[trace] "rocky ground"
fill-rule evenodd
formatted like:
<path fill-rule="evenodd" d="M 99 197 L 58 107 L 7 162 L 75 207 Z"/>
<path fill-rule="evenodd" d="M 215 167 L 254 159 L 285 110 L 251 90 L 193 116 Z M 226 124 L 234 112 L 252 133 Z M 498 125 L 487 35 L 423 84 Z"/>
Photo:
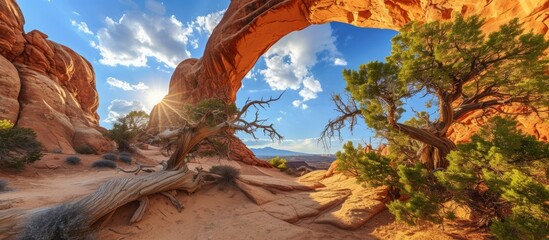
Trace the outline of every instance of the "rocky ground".
<path fill-rule="evenodd" d="M 184 205 L 183 211 L 178 212 L 164 196 L 158 195 L 150 198 L 150 207 L 142 220 L 132 225 L 127 224 L 138 202 L 130 203 L 117 211 L 111 221 L 98 233 L 99 239 L 314 239 L 482 239 L 484 235 L 467 228 L 457 222 L 449 223 L 444 226 L 425 225 L 412 227 L 394 221 L 394 217 L 384 207 L 385 198 L 381 189 L 365 188 L 356 184 L 354 179 L 338 174 L 325 178 L 326 171 L 316 171 L 299 178 L 291 177 L 277 170 L 261 168 L 213 157 L 198 159 L 190 163 L 191 169 L 198 167 L 206 169 L 213 165 L 230 165 L 240 169 L 241 175 L 238 188 L 230 188 L 222 190 L 215 186 L 209 186 L 191 195 L 181 192 L 176 196 Z M 102 183 L 109 179 L 123 176 L 127 174 L 116 170 L 99 170 L 91 168 L 91 164 L 101 156 L 81 155 L 82 164 L 74 166 L 63 163 L 68 155 L 58 154 L 47 154 L 39 161 L 29 166 L 22 173 L 1 172 L 0 175 L 9 182 L 10 191 L 0 194 L 0 209 L 13 208 L 31 208 L 47 206 L 80 197 L 93 191 Z M 167 159 L 155 149 L 142 151 L 143 157 L 133 157 L 143 164 L 155 163 Z M 120 167 L 130 169 L 135 166 L 119 163 Z"/>

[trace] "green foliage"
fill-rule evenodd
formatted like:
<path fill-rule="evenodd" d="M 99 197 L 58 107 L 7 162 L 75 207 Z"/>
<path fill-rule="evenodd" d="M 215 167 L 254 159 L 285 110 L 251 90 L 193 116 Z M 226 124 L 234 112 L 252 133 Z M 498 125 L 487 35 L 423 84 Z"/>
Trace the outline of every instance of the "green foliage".
<path fill-rule="evenodd" d="M 120 118 L 113 124 L 113 128 L 106 133 L 105 135 L 117 143 L 119 151 L 130 151 L 132 150 L 130 145 L 133 143 L 138 135 L 146 132 L 147 127 L 149 119 L 149 115 L 143 111 L 131 111 L 125 116 Z"/>
<path fill-rule="evenodd" d="M 287 160 L 283 158 L 277 156 L 268 161 L 271 165 L 272 166 L 282 171 L 286 169 L 286 164 Z"/>
<path fill-rule="evenodd" d="M 517 122 L 495 117 L 479 133 L 472 138 L 472 142 L 458 146 L 460 151 L 455 151 L 447 155 L 450 165 L 446 171 L 440 171 L 435 174 L 439 182 L 452 192 L 453 199 L 460 203 L 468 205 L 476 214 L 488 224 L 493 223 L 491 227 L 493 233 L 500 239 L 540 239 L 549 234 L 549 209 L 545 204 L 549 199 L 549 188 L 529 175 L 529 169 L 536 166 L 531 163 L 541 162 L 546 166 L 549 162 L 547 151 L 548 143 L 538 142 L 530 136 L 524 135 L 514 127 Z"/>
<path fill-rule="evenodd" d="M 219 189 L 223 190 L 227 188 L 228 187 L 236 187 L 236 179 L 239 177 L 240 173 L 239 169 L 236 168 L 231 166 L 225 165 L 219 165 L 217 166 L 212 166 L 209 171 L 213 173 L 217 174 L 221 176 L 217 181 Z"/>
<path fill-rule="evenodd" d="M 81 163 L 81 159 L 79 157 L 75 156 L 70 156 L 65 159 L 65 162 L 70 165 L 79 165 Z"/>
<path fill-rule="evenodd" d="M 439 224 L 442 220 L 442 218 L 439 214 L 440 208 L 439 203 L 433 201 L 433 199 L 426 194 L 422 192 L 414 192 L 406 202 L 402 201 L 394 201 L 390 202 L 387 206 L 390 212 L 395 216 L 398 221 L 403 221 L 407 223 L 412 225 L 416 224 L 420 220 L 428 220 Z"/>
<path fill-rule="evenodd" d="M 339 161 L 337 166 L 338 170 L 352 175 L 356 177 L 358 182 L 365 182 L 374 187 L 385 185 L 386 186 L 396 186 L 398 183 L 398 178 L 396 169 L 391 164 L 391 159 L 374 152 L 365 152 L 362 146 L 359 144 L 357 148 L 354 148 L 353 143 L 350 141 L 343 145 L 343 152 L 339 151 L 336 153 L 336 157 Z"/>
<path fill-rule="evenodd" d="M 32 129 L 15 127 L 9 121 L 3 120 L 0 129 L 0 168 L 22 169 L 25 164 L 31 163 L 40 159 L 42 155 L 41 152 L 41 145 L 36 139 L 36 134 Z"/>
<path fill-rule="evenodd" d="M 418 147 L 415 142 L 408 148 L 401 148 L 413 139 L 425 145 L 441 148 L 442 144 L 434 144 L 447 141 L 446 132 L 458 118 L 470 112 L 484 109 L 512 102 L 544 106 L 549 105 L 549 89 L 544 85 L 549 81 L 549 77 L 545 72 L 549 63 L 544 54 L 549 45 L 542 35 L 524 32 L 517 19 L 501 26 L 499 30 L 486 35 L 481 29 L 485 21 L 476 16 L 465 18 L 458 15 L 454 21 L 439 21 L 424 23 L 413 22 L 401 28 L 399 34 L 393 38 L 391 55 L 387 57 L 385 62 L 369 62 L 354 70 L 349 69 L 343 70 L 343 76 L 347 84 L 346 89 L 360 108 L 366 124 L 391 143 L 394 152 L 403 152 L 404 156 L 395 156 L 399 162 L 406 158 L 414 158 L 414 152 Z M 414 120 L 403 122 L 401 118 L 405 112 L 411 109 L 405 105 L 407 100 L 427 97 L 426 108 L 433 107 L 433 101 L 437 102 L 439 118 L 430 119 L 427 113 L 419 112 Z M 424 162 L 433 161 L 437 158 L 444 158 L 448 149 L 437 149 L 441 151 L 436 157 L 431 153 L 422 155 Z M 425 133 L 426 129 L 435 135 L 431 136 Z M 518 147 L 522 143 L 510 142 Z"/>
<path fill-rule="evenodd" d="M 80 154 L 84 154 L 88 155 L 91 154 L 95 154 L 95 151 L 88 145 L 82 145 L 77 147 L 76 146 L 75 151 Z"/>
<path fill-rule="evenodd" d="M 223 122 L 227 120 L 232 116 L 236 114 L 238 110 L 234 103 L 228 104 L 221 99 L 211 98 L 213 99 L 207 99 L 193 105 L 187 105 L 183 107 L 184 119 L 186 121 L 192 125 L 214 126 Z"/>

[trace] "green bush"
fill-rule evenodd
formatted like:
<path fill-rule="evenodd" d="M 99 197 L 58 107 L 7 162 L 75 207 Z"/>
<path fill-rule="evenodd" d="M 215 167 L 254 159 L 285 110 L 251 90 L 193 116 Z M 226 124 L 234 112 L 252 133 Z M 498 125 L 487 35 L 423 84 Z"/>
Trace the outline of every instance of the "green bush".
<path fill-rule="evenodd" d="M 31 128 L 23 128 L 13 127 L 13 124 L 6 120 L 2 120 L 0 123 L 0 168 L 22 169 L 25 164 L 31 163 L 40 159 L 42 155 L 41 152 L 41 145 L 36 139 L 36 134 Z"/>
<path fill-rule="evenodd" d="M 96 152 L 88 145 L 83 145 L 76 147 L 75 150 L 77 153 L 82 154 L 90 155 L 91 154 L 95 154 Z"/>
<path fill-rule="evenodd" d="M 282 171 L 286 169 L 286 164 L 287 160 L 283 158 L 277 156 L 268 161 L 270 165 Z"/>
<path fill-rule="evenodd" d="M 117 165 L 114 161 L 110 160 L 109 160 L 101 159 L 103 160 L 99 160 L 95 161 L 92 165 L 92 168 L 110 168 L 114 169 L 118 166 Z"/>
<path fill-rule="evenodd" d="M 149 116 L 146 112 L 142 111 L 132 111 L 123 117 L 117 119 L 117 121 L 113 124 L 113 128 L 109 130 L 104 135 L 116 142 L 118 146 L 118 150 L 122 152 L 132 152 L 131 144 L 135 143 L 140 134 L 142 134 L 146 131 L 148 124 Z"/>
<path fill-rule="evenodd" d="M 456 216 L 452 209 L 444 207 L 445 202 L 452 200 L 461 205 L 466 205 L 471 211 L 478 227 L 489 227 L 498 239 L 542 239 L 549 234 L 549 209 L 545 203 L 549 201 L 549 186 L 542 184 L 548 180 L 540 171 L 539 167 L 549 165 L 548 151 L 549 143 L 537 141 L 530 136 L 526 136 L 516 128 L 516 122 L 496 117 L 489 121 L 478 134 L 472 137 L 472 142 L 458 145 L 458 150 L 451 152 L 448 156 L 449 165 L 447 169 L 428 170 L 420 164 L 412 165 L 406 162 L 396 162 L 375 154 L 365 153 L 359 148 L 354 148 L 350 142 L 344 145 L 345 151 L 336 153 L 340 163 L 339 169 L 353 174 L 361 182 L 376 186 L 383 185 L 395 188 L 409 197 L 406 201 L 395 200 L 388 204 L 388 209 L 399 220 L 413 225 L 422 219 L 440 224 L 446 219 L 452 219 Z M 506 143 L 505 139 L 513 140 L 513 143 Z"/>
<path fill-rule="evenodd" d="M 232 116 L 237 113 L 238 109 L 234 103 L 228 104 L 224 101 L 220 99 L 213 98 L 204 100 L 196 104 L 191 105 L 187 105 L 183 107 L 183 112 L 184 120 L 189 123 L 193 125 L 197 125 L 214 126 L 227 120 Z"/>
<path fill-rule="evenodd" d="M 65 162 L 70 165 L 79 165 L 81 163 L 81 159 L 79 157 L 75 156 L 70 156 L 65 159 Z"/>
<path fill-rule="evenodd" d="M 219 189 L 223 190 L 228 187 L 235 187 L 236 185 L 236 180 L 240 174 L 240 173 L 239 169 L 226 165 L 221 165 L 217 166 L 212 166 L 209 171 L 212 173 L 218 174 L 222 177 L 217 181 Z"/>

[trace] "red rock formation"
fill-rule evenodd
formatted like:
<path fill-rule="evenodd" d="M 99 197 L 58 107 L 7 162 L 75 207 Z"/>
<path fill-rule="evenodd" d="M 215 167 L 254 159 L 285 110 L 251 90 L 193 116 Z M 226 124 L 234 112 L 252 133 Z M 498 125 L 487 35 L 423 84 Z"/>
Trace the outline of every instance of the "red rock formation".
<path fill-rule="evenodd" d="M 47 39 L 47 35 L 36 30 L 25 34 L 23 29 L 24 19 L 21 11 L 14 0 L 0 0 L 0 119 L 8 119 L 20 126 L 34 129 L 37 133 L 37 137 L 46 150 L 59 149 L 67 153 L 74 153 L 74 148 L 83 145 L 88 145 L 100 152 L 108 151 L 113 148 L 113 143 L 102 137 L 101 129 L 98 125 L 99 117 L 96 112 L 98 105 L 98 96 L 95 86 L 95 75 L 91 64 L 82 57 L 70 49 Z"/>
<path fill-rule="evenodd" d="M 207 44 L 203 57 L 199 59 L 188 59 L 179 64 L 171 79 L 169 93 L 164 102 L 158 105 L 151 114 L 151 126 L 160 127 L 168 127 L 174 114 L 168 105 L 182 103 L 195 103 L 201 100 L 211 98 L 220 98 L 230 102 L 234 102 L 244 76 L 253 66 L 261 55 L 265 52 L 277 41 L 290 32 L 303 29 L 313 24 L 320 24 L 337 21 L 363 27 L 396 29 L 413 20 L 426 21 L 451 18 L 457 14 L 469 15 L 479 14 L 486 19 L 485 31 L 493 31 L 500 25 L 516 17 L 525 23 L 525 27 L 539 33 L 548 34 L 549 16 L 549 2 L 539 0 L 521 1 L 517 2 L 504 0 L 480 1 L 471 0 L 445 1 L 419 0 L 415 1 L 403 0 L 380 0 L 364 1 L 342 0 L 233 0 L 220 23 L 213 32 Z"/>

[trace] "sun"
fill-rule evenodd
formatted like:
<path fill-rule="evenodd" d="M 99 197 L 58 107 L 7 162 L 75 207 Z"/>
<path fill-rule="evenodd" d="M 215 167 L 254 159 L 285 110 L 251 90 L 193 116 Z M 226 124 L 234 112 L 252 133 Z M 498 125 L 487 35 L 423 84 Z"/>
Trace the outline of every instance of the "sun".
<path fill-rule="evenodd" d="M 161 102 L 166 94 L 162 91 L 158 90 L 151 90 L 153 91 L 149 91 L 149 92 L 147 95 L 147 100 L 149 104 L 154 105 L 155 105 Z"/>

